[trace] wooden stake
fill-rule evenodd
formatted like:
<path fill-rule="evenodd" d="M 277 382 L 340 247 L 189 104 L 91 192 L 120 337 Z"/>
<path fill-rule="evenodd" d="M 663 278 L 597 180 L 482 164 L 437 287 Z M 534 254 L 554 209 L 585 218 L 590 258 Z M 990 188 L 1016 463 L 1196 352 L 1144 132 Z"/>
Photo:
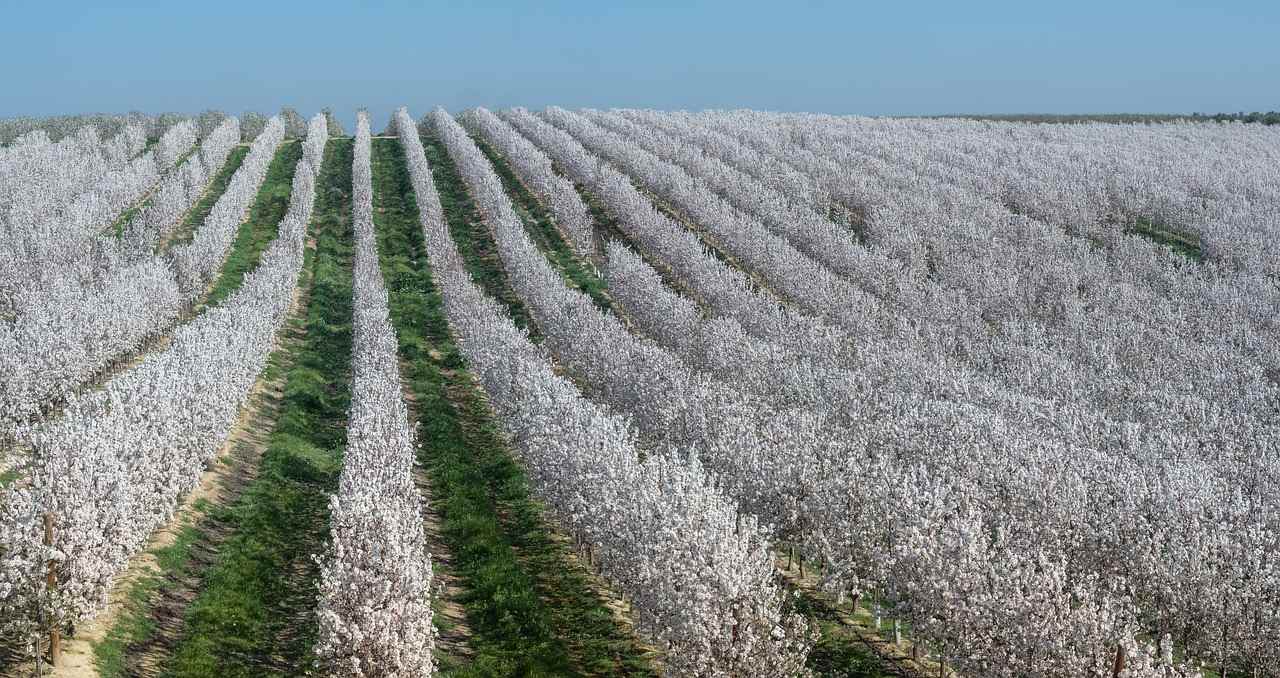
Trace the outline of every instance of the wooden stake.
<path fill-rule="evenodd" d="M 35 678 L 40 678 L 43 673 L 43 656 L 41 648 L 41 639 L 38 633 L 34 638 L 34 656 L 35 660 L 33 669 Z"/>

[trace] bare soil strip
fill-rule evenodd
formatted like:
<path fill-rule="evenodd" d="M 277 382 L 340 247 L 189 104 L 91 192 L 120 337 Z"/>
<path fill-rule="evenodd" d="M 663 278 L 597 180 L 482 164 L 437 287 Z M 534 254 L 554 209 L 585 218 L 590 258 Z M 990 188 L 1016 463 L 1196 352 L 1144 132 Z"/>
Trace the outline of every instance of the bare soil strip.
<path fill-rule="evenodd" d="M 288 369 L 277 360 L 266 371 L 283 379 L 274 422 L 263 422 L 257 430 L 265 442 L 255 471 L 233 502 L 209 512 L 210 521 L 216 521 L 217 548 L 207 558 L 192 549 L 204 562 L 190 568 L 199 581 L 181 601 L 181 621 L 155 653 L 164 676 L 214 676 L 245 678 L 303 675 L 315 670 L 316 602 L 319 567 L 316 558 L 328 540 L 329 499 L 336 486 L 346 439 L 346 414 L 349 404 L 351 291 L 350 268 L 350 174 L 352 142 L 332 138 L 321 166 L 304 278 L 308 296 L 305 313 L 296 311 L 298 329 L 291 339 Z M 150 637 L 148 628 L 122 634 L 116 644 L 129 646 L 115 652 L 134 661 Z M 114 675 L 129 675 L 116 660 Z"/>
<path fill-rule="evenodd" d="M 215 541 L 218 535 L 205 520 L 212 509 L 234 500 L 251 479 L 265 446 L 282 386 L 281 377 L 260 377 L 228 438 L 200 479 L 196 488 L 186 497 L 172 519 L 152 536 L 145 550 L 138 555 L 116 582 L 109 594 L 107 609 L 78 629 L 74 636 L 65 640 L 63 658 L 53 676 L 97 676 L 94 666 L 94 647 L 104 639 L 129 601 L 130 593 L 141 579 L 160 576 L 156 553 L 174 544 L 184 530 L 195 528 Z M 155 352 L 164 350 L 171 343 L 173 331 L 204 311 L 204 301 L 221 280 L 214 280 L 196 305 L 187 310 L 164 332 L 148 339 L 140 349 L 115 361 L 78 390 L 82 393 L 101 388 L 112 378 L 128 370 Z M 278 335 L 271 361 L 287 359 L 287 352 L 282 351 L 298 316 L 305 311 L 305 297 L 295 288 L 289 319 Z M 19 473 L 29 450 L 15 446 L 0 458 L 9 468 L 9 474 Z M 174 605 L 160 600 L 156 607 L 156 628 L 161 632 L 173 627 L 165 612 Z M 201 557 L 212 557 L 216 549 L 206 548 L 196 555 L 197 566 Z M 63 405 L 59 404 L 43 417 L 47 420 L 58 415 Z M 15 669 L 17 676 L 29 665 Z M 181 597 L 181 587 L 176 587 L 175 595 Z M 246 219 L 250 213 L 252 205 L 246 209 Z"/>
<path fill-rule="evenodd" d="M 422 497 L 422 517 L 427 549 L 430 555 L 435 589 L 433 593 L 434 616 L 433 620 L 437 630 L 436 651 L 459 664 L 467 664 L 474 653 L 468 644 L 473 633 L 467 622 L 465 608 L 463 604 L 464 584 L 457 574 L 457 560 L 444 535 L 440 511 L 433 500 L 429 472 L 419 463 L 414 469 L 414 482 Z M 419 421 L 421 416 L 414 391 L 407 383 L 402 383 L 402 393 L 409 410 L 411 421 Z M 400 369 L 403 375 L 412 367 L 401 358 Z"/>

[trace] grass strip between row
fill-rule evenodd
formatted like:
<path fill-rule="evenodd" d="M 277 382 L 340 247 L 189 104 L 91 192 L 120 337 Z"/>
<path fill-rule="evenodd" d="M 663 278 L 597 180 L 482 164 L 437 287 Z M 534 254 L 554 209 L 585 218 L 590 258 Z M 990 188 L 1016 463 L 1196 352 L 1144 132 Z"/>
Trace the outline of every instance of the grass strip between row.
<path fill-rule="evenodd" d="M 236 291 L 241 285 L 246 274 L 257 267 L 263 253 L 278 234 L 279 225 L 288 210 L 294 177 L 302 154 L 302 143 L 287 141 L 281 145 L 268 168 L 264 181 L 256 196 L 248 218 L 240 225 L 231 250 L 205 303 L 210 306 L 218 305 Z"/>
<path fill-rule="evenodd" d="M 124 614 L 95 651 L 100 674 L 105 678 L 127 674 L 130 653 L 147 644 L 156 630 L 154 603 L 166 589 L 196 577 L 198 593 L 184 609 L 181 636 L 162 665 L 165 676 L 287 676 L 310 670 L 316 629 L 314 610 L 318 569 L 312 557 L 328 539 L 328 496 L 335 488 L 345 442 L 351 353 L 351 226 L 350 211 L 352 140 L 331 139 L 317 185 L 317 201 L 310 228 L 316 249 L 308 250 L 300 284 L 310 283 L 305 317 L 296 318 L 286 332 L 302 333 L 302 338 L 273 353 L 262 378 L 284 380 L 274 428 L 256 476 L 231 506 L 213 506 L 198 524 L 184 526 L 171 546 L 155 551 L 159 571 L 140 579 L 130 590 Z M 211 541 L 218 542 L 211 566 L 202 569 L 194 560 L 194 552 Z M 212 532 L 226 535 L 213 540 Z"/>
<path fill-rule="evenodd" d="M 796 610 L 809 618 L 810 623 L 821 631 L 819 640 L 808 658 L 807 666 L 819 676 L 854 678 L 880 678 L 887 675 L 883 670 L 885 660 L 867 648 L 866 644 L 841 619 L 836 608 L 816 593 L 793 586 L 784 579 L 784 584 L 796 594 Z M 577 184 L 578 190 L 589 206 L 598 232 L 606 234 L 619 232 L 614 217 L 602 208 L 589 189 Z M 541 240 L 534 238 L 540 248 L 544 245 L 563 248 L 563 253 L 548 253 L 548 258 L 554 263 L 559 257 L 568 256 L 568 246 L 561 238 L 558 242 L 553 239 Z M 537 214 L 526 201 L 537 201 L 528 191 L 515 191 L 508 187 L 513 200 L 521 204 L 525 213 Z M 490 155 L 490 159 L 498 166 L 500 176 L 504 175 L 503 169 L 510 171 L 500 159 Z"/>
<path fill-rule="evenodd" d="M 375 139 L 374 144 L 374 215 L 379 237 L 379 250 L 406 379 L 420 424 L 420 459 L 430 476 L 432 500 L 441 517 L 443 536 L 452 552 L 464 591 L 462 602 L 472 634 L 469 641 L 473 654 L 465 664 L 442 657 L 444 674 L 454 676 L 573 675 L 608 676 L 653 675 L 641 647 L 592 589 L 589 576 L 573 558 L 568 543 L 553 537 L 543 516 L 543 507 L 531 498 L 526 476 L 512 456 L 449 334 L 441 299 L 431 279 L 416 204 L 402 148 L 396 139 Z M 492 251 L 493 243 L 481 221 L 459 216 L 475 212 L 452 165 L 441 167 L 442 149 L 436 148 L 436 179 L 439 189 L 453 197 L 444 210 L 476 251 Z M 493 256 L 468 258 L 473 277 L 501 281 Z"/>
<path fill-rule="evenodd" d="M 499 176 L 516 212 L 524 222 L 526 233 L 552 265 L 564 278 L 568 285 L 587 294 L 600 309 L 612 311 L 614 306 L 607 294 L 607 283 L 600 274 L 581 260 L 570 247 L 563 234 L 556 226 L 552 214 L 518 178 L 508 162 L 480 137 L 472 138 L 490 162 Z"/>
<path fill-rule="evenodd" d="M 126 225 L 144 209 L 153 203 L 154 195 L 149 194 L 146 198 L 130 206 L 108 227 L 104 233 L 116 238 L 122 237 Z M 168 175 L 182 171 L 183 165 L 199 152 L 200 148 L 199 142 L 183 153 L 167 171 L 161 173 L 162 178 L 152 189 L 157 189 Z"/>
<path fill-rule="evenodd" d="M 431 133 L 424 133 L 421 137 L 426 157 L 430 166 L 451 236 L 469 271 L 476 283 L 492 298 L 504 304 L 516 325 L 529 331 L 535 342 L 539 335 L 527 311 L 512 290 L 498 253 L 480 214 L 469 196 L 459 173 L 441 141 Z"/>
<path fill-rule="evenodd" d="M 190 243 L 196 230 L 202 224 L 227 189 L 234 174 L 242 165 L 250 150 L 248 145 L 234 147 L 221 168 L 211 181 L 205 193 L 183 217 L 175 230 L 162 240 L 158 248 L 161 252 L 176 245 Z"/>
<path fill-rule="evenodd" d="M 316 247 L 308 262 L 313 274 L 305 325 L 306 334 L 286 378 L 281 411 L 257 476 L 235 505 L 219 511 L 217 516 L 231 531 L 211 569 L 205 574 L 202 590 L 187 611 L 184 636 L 165 675 L 239 677 L 300 675 L 314 665 L 312 650 L 318 629 L 314 615 L 319 567 L 314 557 L 328 540 L 329 496 L 336 488 L 346 436 L 352 342 L 352 271 L 353 254 L 350 209 L 353 141 L 331 138 L 321 170 L 311 228 Z"/>

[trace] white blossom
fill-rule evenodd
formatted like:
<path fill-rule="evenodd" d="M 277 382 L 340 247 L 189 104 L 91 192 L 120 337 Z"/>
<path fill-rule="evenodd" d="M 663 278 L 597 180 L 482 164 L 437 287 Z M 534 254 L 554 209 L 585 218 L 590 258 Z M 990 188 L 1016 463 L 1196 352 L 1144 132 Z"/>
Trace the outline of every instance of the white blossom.
<path fill-rule="evenodd" d="M 416 449 L 415 436 L 401 392 L 396 335 L 389 318 L 388 297 L 380 267 L 373 221 L 371 147 L 368 115 L 362 111 L 358 115 L 353 168 L 353 200 L 355 244 L 353 284 L 354 333 L 350 408 L 347 439 L 338 491 L 330 500 L 331 540 L 322 562 L 318 609 L 320 637 L 315 650 L 334 676 L 423 678 L 434 673 L 433 649 L 436 635 L 431 616 L 432 569 L 422 522 L 422 502 L 412 476 Z"/>

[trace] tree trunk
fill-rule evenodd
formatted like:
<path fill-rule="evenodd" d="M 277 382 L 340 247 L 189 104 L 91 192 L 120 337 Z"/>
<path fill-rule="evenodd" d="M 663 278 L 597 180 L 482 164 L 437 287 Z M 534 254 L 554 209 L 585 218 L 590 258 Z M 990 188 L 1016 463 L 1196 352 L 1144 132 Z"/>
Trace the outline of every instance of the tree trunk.
<path fill-rule="evenodd" d="M 1227 628 L 1224 624 L 1222 628 L 1220 650 L 1220 678 L 1228 678 L 1227 651 Z"/>
<path fill-rule="evenodd" d="M 1112 678 L 1119 678 L 1124 670 L 1125 666 L 1125 655 L 1123 646 L 1117 646 L 1117 648 L 1113 665 Z"/>
<path fill-rule="evenodd" d="M 51 666 L 56 667 L 60 660 L 61 648 L 61 630 L 56 620 L 51 619 L 49 634 L 50 658 Z M 43 520 L 44 532 L 44 543 L 47 547 L 53 545 L 54 518 L 52 514 L 46 513 Z M 51 596 L 57 585 L 56 563 L 51 559 L 47 564 L 46 584 Z"/>

